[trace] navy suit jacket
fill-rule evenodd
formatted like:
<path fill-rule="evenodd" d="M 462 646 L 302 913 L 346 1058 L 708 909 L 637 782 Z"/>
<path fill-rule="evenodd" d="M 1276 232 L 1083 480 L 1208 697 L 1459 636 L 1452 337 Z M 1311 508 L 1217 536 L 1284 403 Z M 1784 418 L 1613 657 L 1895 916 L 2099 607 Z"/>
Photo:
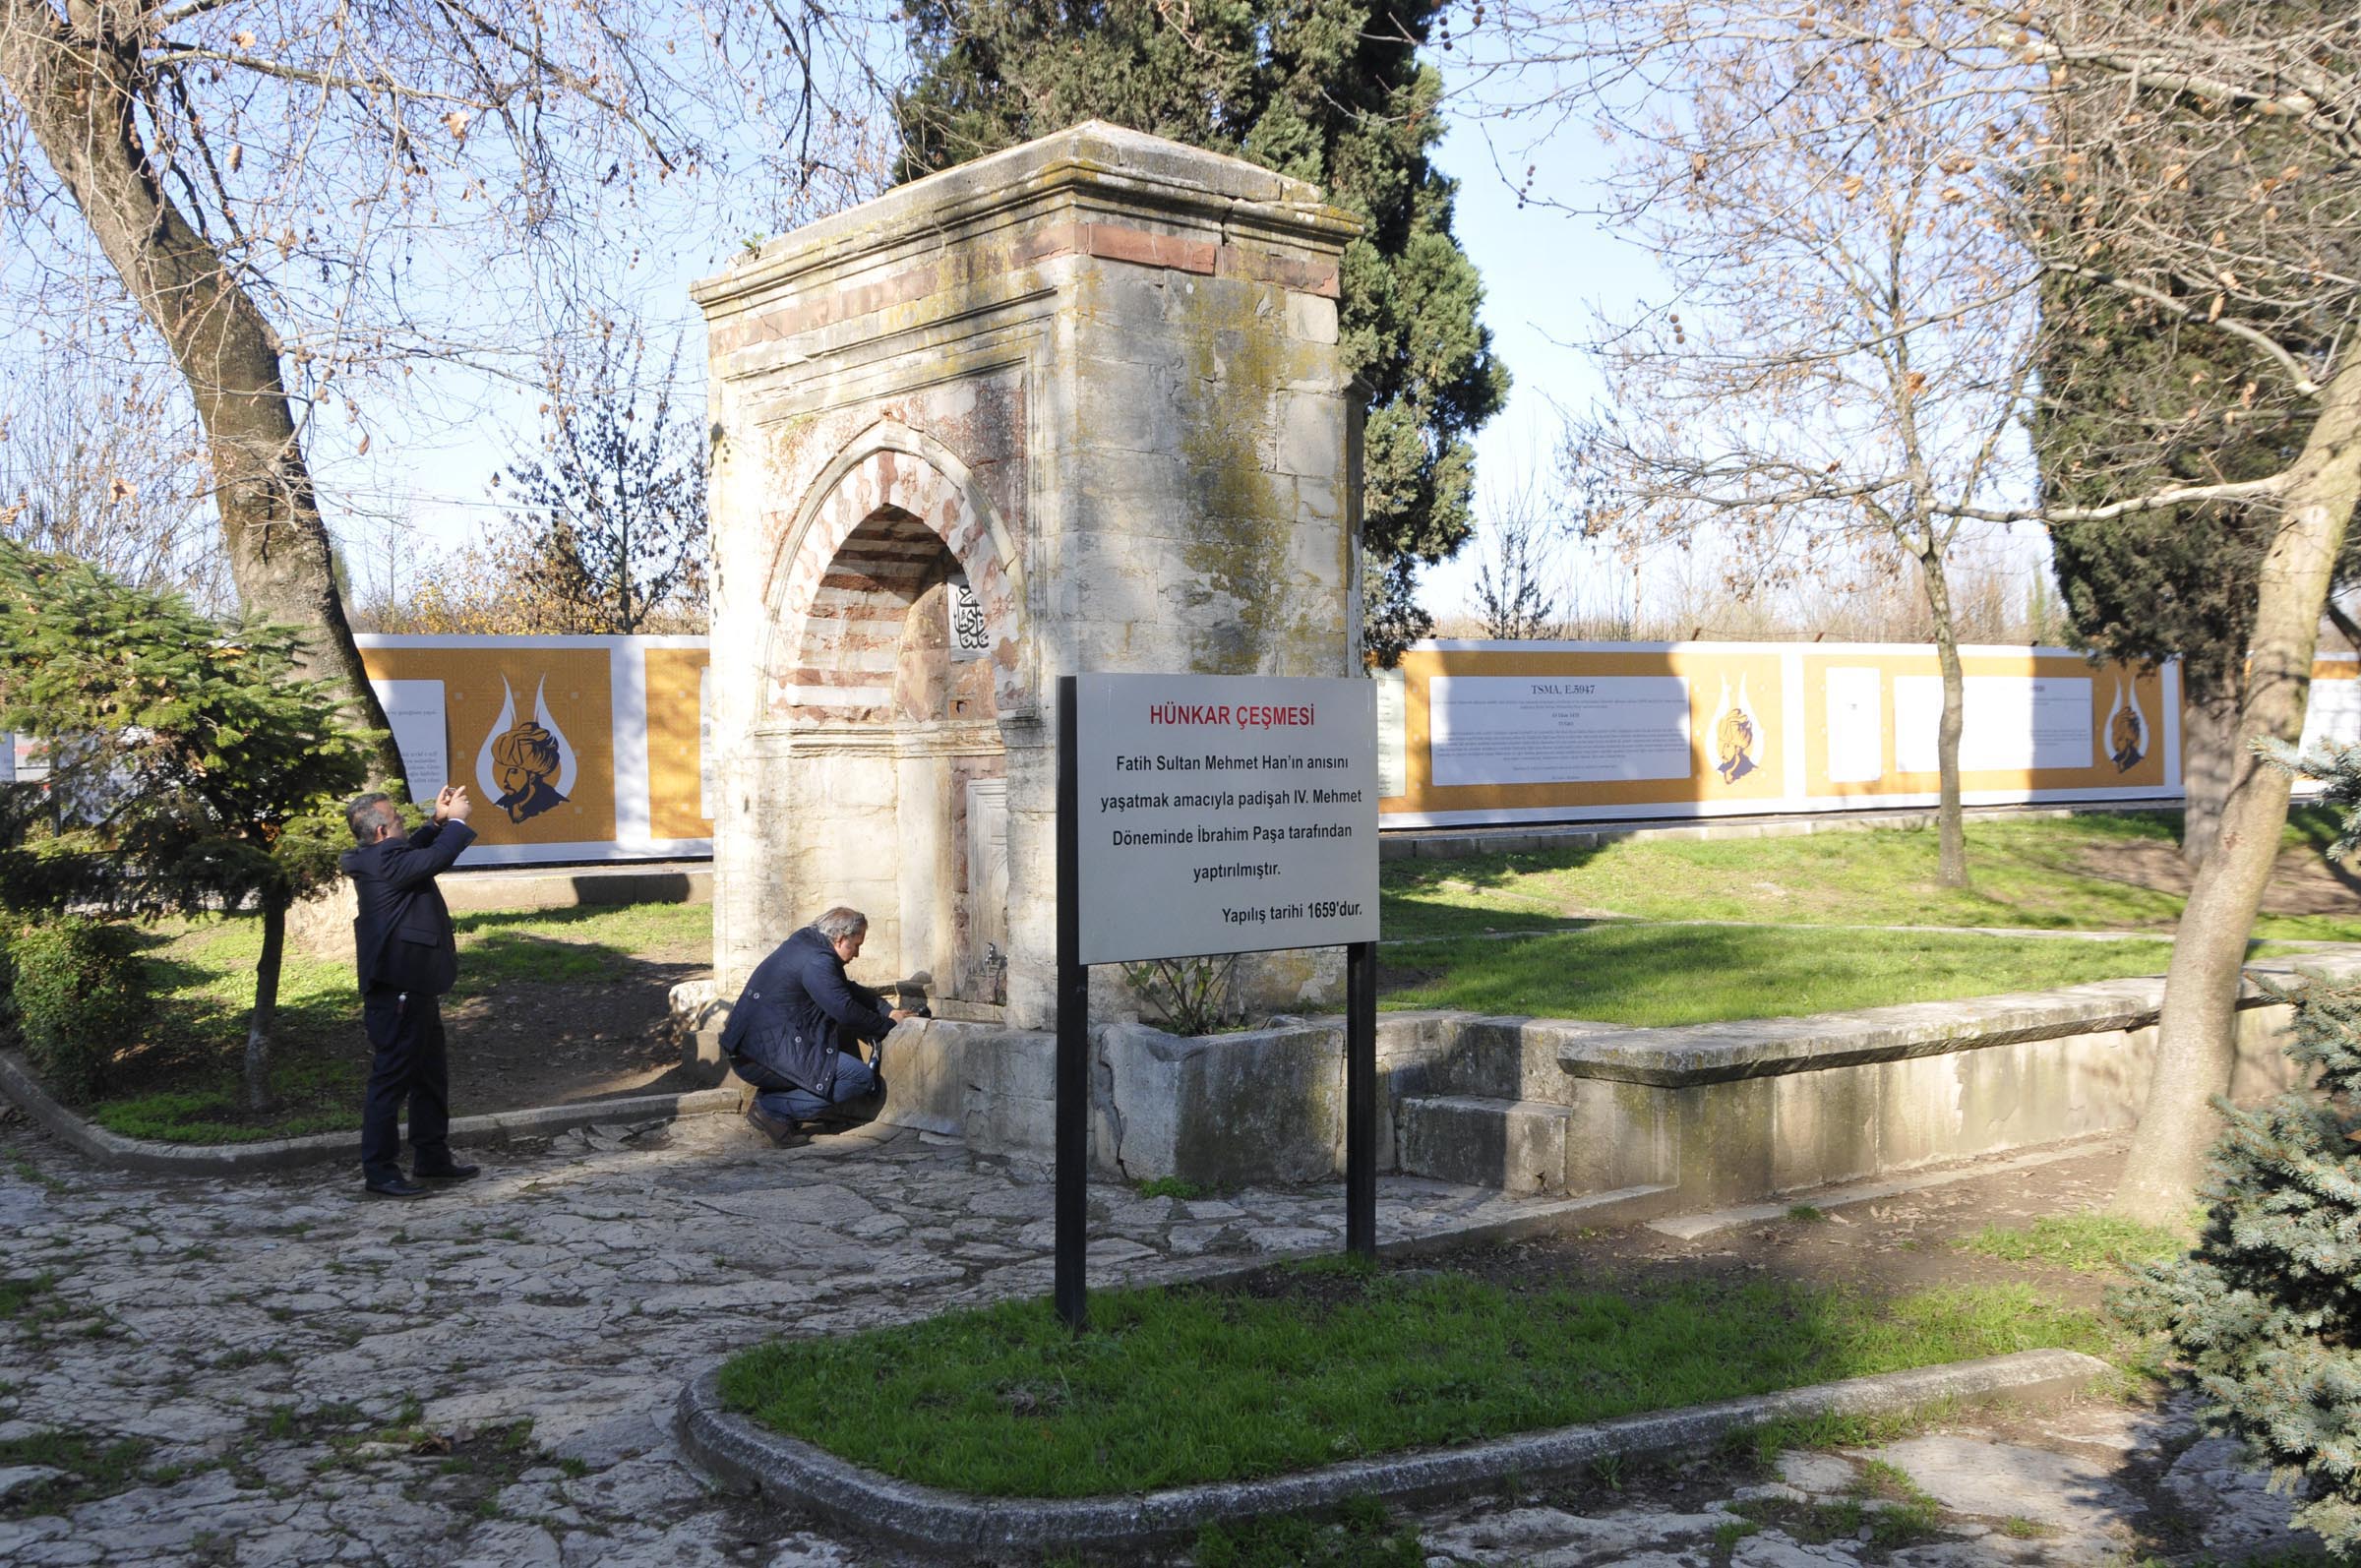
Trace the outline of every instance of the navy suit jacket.
<path fill-rule="evenodd" d="M 839 1053 L 860 1039 L 880 1040 L 894 1025 L 879 995 L 851 981 L 829 941 L 813 926 L 795 933 L 757 967 L 731 1011 L 720 1044 L 732 1056 L 746 1055 L 802 1088 L 825 1096 L 832 1090 Z"/>
<path fill-rule="evenodd" d="M 424 824 L 406 838 L 394 837 L 345 852 L 339 863 L 354 884 L 359 908 L 354 923 L 358 981 L 364 993 L 378 987 L 440 995 L 450 991 L 456 977 L 455 947 L 450 914 L 435 880 L 476 836 L 464 821 Z"/>

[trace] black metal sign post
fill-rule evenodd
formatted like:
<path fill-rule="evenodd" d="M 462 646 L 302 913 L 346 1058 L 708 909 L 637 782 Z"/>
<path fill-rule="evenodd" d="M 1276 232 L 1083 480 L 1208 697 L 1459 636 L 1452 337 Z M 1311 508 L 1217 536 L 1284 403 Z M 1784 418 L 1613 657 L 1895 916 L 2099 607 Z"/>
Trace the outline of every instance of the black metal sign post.
<path fill-rule="evenodd" d="M 1376 1110 L 1375 1023 L 1376 982 L 1376 942 L 1350 943 L 1347 950 L 1346 1102 L 1346 1142 L 1347 1250 L 1369 1262 L 1375 1259 Z"/>
<path fill-rule="evenodd" d="M 1054 1305 L 1059 1320 L 1077 1334 L 1087 1327 L 1086 1274 L 1089 1072 L 1089 966 L 1080 960 L 1080 771 L 1077 743 L 1078 678 L 1069 674 L 1059 679 L 1059 740 L 1056 844 L 1057 925 L 1054 1223 Z M 1347 1248 L 1356 1255 L 1375 1259 L 1376 1092 L 1375 1047 L 1376 942 L 1348 942 L 1346 1056 Z"/>
<path fill-rule="evenodd" d="M 1079 961 L 1079 794 L 1076 738 L 1078 703 L 1076 676 L 1066 675 L 1059 681 L 1059 751 L 1056 842 L 1057 921 L 1056 968 L 1057 1051 L 1055 1075 L 1054 1298 L 1059 1318 L 1077 1334 L 1087 1325 L 1085 1263 L 1087 1235 L 1088 967 Z"/>

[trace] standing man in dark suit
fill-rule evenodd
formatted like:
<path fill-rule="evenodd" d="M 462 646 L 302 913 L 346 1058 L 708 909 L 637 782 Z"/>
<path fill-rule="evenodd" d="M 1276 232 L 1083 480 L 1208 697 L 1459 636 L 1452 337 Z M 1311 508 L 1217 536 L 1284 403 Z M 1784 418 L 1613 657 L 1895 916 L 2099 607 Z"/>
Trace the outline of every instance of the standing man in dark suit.
<path fill-rule="evenodd" d="M 472 808 L 463 785 L 444 787 L 435 802 L 432 821 L 404 836 L 399 812 L 386 794 L 362 795 L 347 807 L 347 817 L 359 847 L 343 854 L 340 864 L 357 890 L 356 958 L 367 1034 L 374 1051 L 363 1117 L 362 1154 L 366 1190 L 372 1194 L 411 1199 L 431 1190 L 419 1181 L 467 1179 L 480 1168 L 455 1162 L 448 1147 L 447 1060 L 440 1000 L 456 980 L 455 946 L 451 917 L 435 880 L 476 837 L 466 820 Z M 397 1116 L 407 1101 L 413 1178 L 405 1178 L 400 1169 Z"/>

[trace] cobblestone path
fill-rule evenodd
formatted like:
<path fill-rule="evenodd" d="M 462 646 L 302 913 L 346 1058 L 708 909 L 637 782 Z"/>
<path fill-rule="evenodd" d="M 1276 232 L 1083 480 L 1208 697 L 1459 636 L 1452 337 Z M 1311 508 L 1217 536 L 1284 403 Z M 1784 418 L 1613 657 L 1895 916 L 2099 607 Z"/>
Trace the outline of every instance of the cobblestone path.
<path fill-rule="evenodd" d="M 780 1331 L 829 1333 L 1049 1289 L 1052 1198 L 1046 1171 L 973 1158 L 952 1141 L 887 1128 L 775 1151 L 733 1117 L 711 1116 L 641 1130 L 593 1127 L 528 1155 L 492 1150 L 479 1179 L 409 1203 L 362 1198 L 356 1172 L 329 1168 L 229 1180 L 172 1180 L 102 1170 L 23 1132 L 0 1164 L 0 1276 L 21 1282 L 0 1330 L 0 1440 L 43 1437 L 115 1459 L 122 1488 L 52 1515 L 23 1505 L 68 1481 L 53 1465 L 0 1468 L 0 1561 L 12 1564 L 377 1563 L 417 1565 L 881 1561 L 874 1549 L 846 1550 L 708 1489 L 680 1460 L 667 1423 L 682 1383 L 727 1352 Z M 1186 1202 L 1093 1186 L 1093 1286 L 1183 1277 L 1256 1258 L 1342 1246 L 1342 1181 L 1330 1188 Z M 1389 1182 L 1380 1199 L 1381 1235 L 1402 1235 L 1515 1211 L 1511 1201 L 1438 1183 Z"/>
<path fill-rule="evenodd" d="M 754 1565 L 810 1568 L 913 1560 L 712 1489 L 681 1461 L 668 1421 L 680 1386 L 726 1352 L 778 1332 L 829 1333 L 1049 1289 L 1050 1194 L 1046 1172 L 972 1157 L 950 1141 L 887 1129 L 775 1151 L 730 1116 L 646 1128 L 589 1128 L 530 1152 L 492 1151 L 482 1178 L 414 1203 L 362 1199 L 356 1173 L 329 1169 L 231 1180 L 172 1180 L 102 1170 L 17 1128 L 0 1158 L 1 1402 L 0 1562 L 22 1564 Z M 2124 1560 L 2125 1520 L 2145 1505 L 2103 1485 L 2106 1455 L 2170 1447 L 2193 1508 L 2245 1523 L 2223 1548 L 2275 1537 L 2286 1515 L 2220 1453 L 2190 1448 L 2186 1418 L 2108 1410 L 2060 1413 L 2039 1449 L 1969 1431 L 1896 1459 L 1950 1508 L 1939 1536 L 1890 1560 L 1916 1565 Z M 1421 1521 L 1430 1563 L 1779 1565 L 1885 1560 L 1875 1541 L 1818 1538 L 1857 1490 L 1863 1457 L 1820 1456 L 1767 1497 L 1795 1511 L 1793 1528 L 1739 1526 L 1728 1496 L 1590 1505 L 1492 1497 L 1430 1512 Z M 1342 1244 L 1342 1185 L 1188 1202 L 1093 1187 L 1093 1285 L 1162 1280 Z M 1528 1206 L 1467 1189 L 1390 1178 L 1380 1189 L 1380 1235 L 1426 1234 L 1507 1217 Z M 2020 1467 L 2011 1498 L 2057 1495 L 2059 1518 L 2025 1539 L 1942 1488 L 2000 1463 Z"/>

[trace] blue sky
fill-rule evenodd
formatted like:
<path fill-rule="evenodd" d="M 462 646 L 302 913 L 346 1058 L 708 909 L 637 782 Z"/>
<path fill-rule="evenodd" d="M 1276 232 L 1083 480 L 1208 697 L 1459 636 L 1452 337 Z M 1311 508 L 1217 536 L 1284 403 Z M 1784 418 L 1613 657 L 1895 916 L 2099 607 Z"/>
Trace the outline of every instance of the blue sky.
<path fill-rule="evenodd" d="M 1484 319 L 1515 381 L 1509 404 L 1479 436 L 1479 516 L 1524 474 L 1545 479 L 1563 408 L 1580 409 L 1591 401 L 1599 382 L 1575 342 L 1585 333 L 1594 302 L 1626 308 L 1654 276 L 1644 254 L 1602 233 L 1590 220 L 1519 203 L 1495 171 L 1485 122 L 1455 121 L 1441 149 L 1439 163 L 1461 182 L 1457 231 L 1485 279 Z M 494 471 L 540 435 L 537 393 L 454 374 L 436 388 L 418 388 L 413 409 L 397 416 L 381 404 L 368 456 L 355 454 L 356 437 L 332 418 L 314 430 L 312 460 L 364 597 L 411 559 L 456 548 L 503 516 L 488 482 Z M 650 251 L 623 279 L 658 344 L 685 332 L 684 377 L 691 397 L 701 397 L 701 322 L 687 296 L 688 283 L 720 269 L 745 236 L 706 226 L 669 253 Z M 1579 205 L 1597 142 L 1568 134 L 1540 171 L 1539 189 Z M 1422 597 L 1437 616 L 1459 615 L 1468 603 L 1478 550 L 1475 545 L 1431 573 Z"/>

